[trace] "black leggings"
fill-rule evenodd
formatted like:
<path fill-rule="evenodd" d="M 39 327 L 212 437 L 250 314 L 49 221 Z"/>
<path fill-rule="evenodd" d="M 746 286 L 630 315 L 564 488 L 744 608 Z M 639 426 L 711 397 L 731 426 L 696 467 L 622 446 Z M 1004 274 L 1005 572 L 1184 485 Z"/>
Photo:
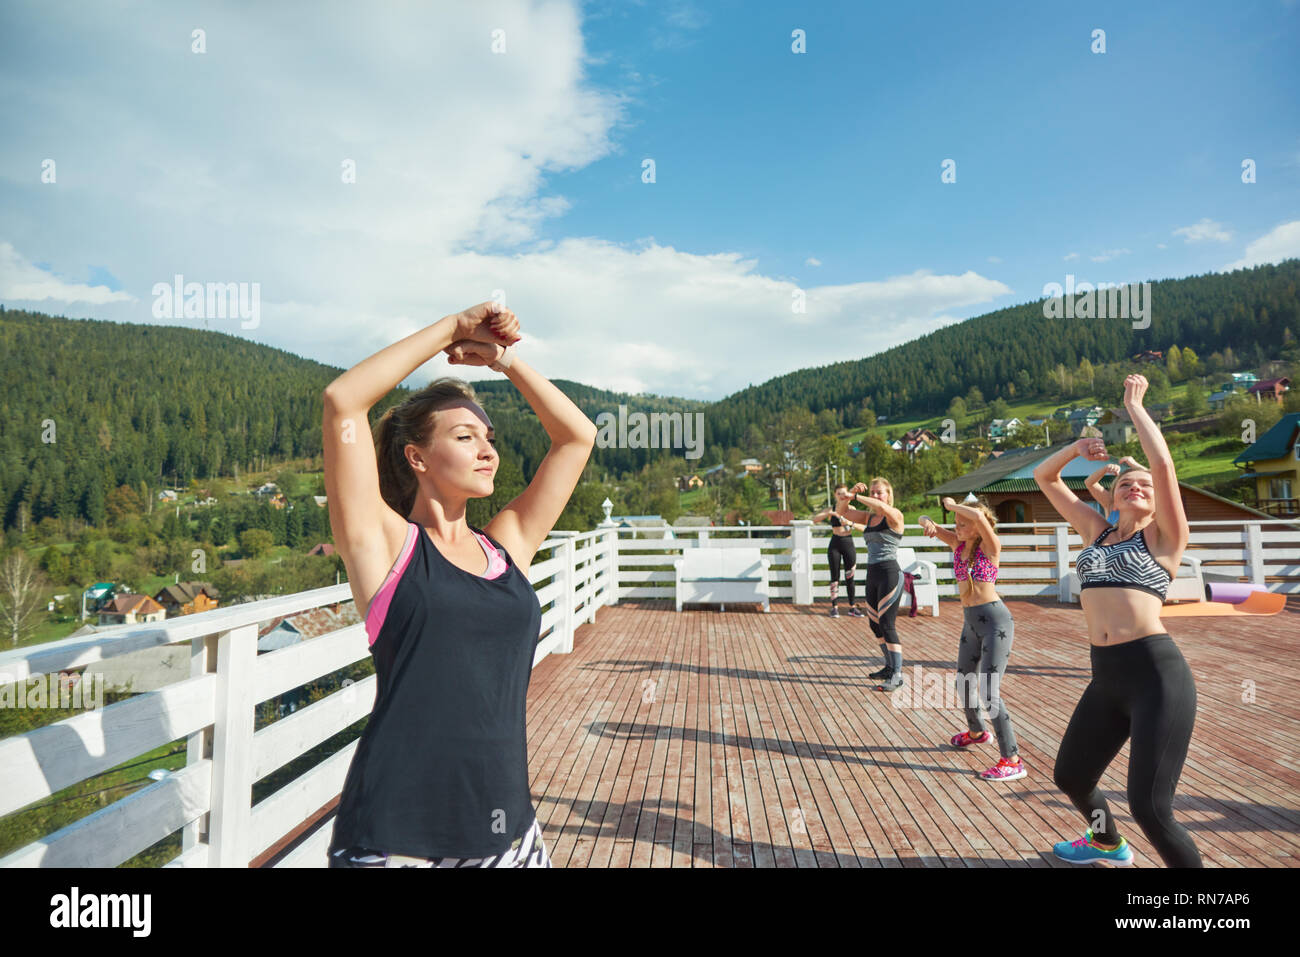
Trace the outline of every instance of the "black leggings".
<path fill-rule="evenodd" d="M 899 640 L 895 627 L 895 620 L 902 591 L 902 576 L 897 562 L 892 560 L 868 565 L 864 589 L 864 600 L 871 630 L 884 644 L 898 644 Z"/>
<path fill-rule="evenodd" d="M 844 559 L 847 592 L 850 605 L 855 605 L 855 589 L 854 572 L 856 564 L 856 550 L 850 535 L 837 535 L 833 533 L 827 551 L 827 555 L 830 569 L 831 595 L 832 605 L 838 601 L 838 585 L 840 574 L 840 558 Z"/>
<path fill-rule="evenodd" d="M 1059 749 L 1054 772 L 1055 783 L 1087 819 L 1097 843 L 1118 844 L 1119 835 L 1106 800 L 1096 785 L 1125 742 L 1131 739 L 1127 789 L 1131 814 L 1166 865 L 1172 867 L 1202 867 L 1201 857 L 1187 830 L 1176 822 L 1171 811 L 1174 792 L 1186 758 L 1195 719 L 1197 695 L 1191 670 L 1169 634 L 1155 634 L 1114 646 L 1091 646 L 1092 678 L 1070 720 Z"/>

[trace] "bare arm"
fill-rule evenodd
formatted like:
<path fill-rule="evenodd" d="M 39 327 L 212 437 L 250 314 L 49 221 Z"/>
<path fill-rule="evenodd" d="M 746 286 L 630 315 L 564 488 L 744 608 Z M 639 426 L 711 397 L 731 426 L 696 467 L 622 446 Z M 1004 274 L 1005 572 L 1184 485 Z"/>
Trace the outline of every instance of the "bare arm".
<path fill-rule="evenodd" d="M 1085 485 L 1092 496 L 1102 507 L 1108 514 L 1111 510 L 1112 498 L 1111 493 L 1101 485 L 1102 478 L 1108 474 L 1117 474 L 1119 469 L 1108 463 L 1098 469 L 1085 480 Z"/>
<path fill-rule="evenodd" d="M 1125 407 L 1131 417 L 1144 452 L 1148 460 L 1156 495 L 1155 508 L 1155 522 L 1159 534 L 1161 549 L 1171 555 L 1175 570 L 1189 539 L 1189 530 L 1172 457 L 1160 430 L 1141 403 L 1148 384 L 1141 375 L 1129 375 L 1125 381 Z"/>
<path fill-rule="evenodd" d="M 1087 542 L 1095 538 L 1107 527 L 1106 519 L 1081 501 L 1066 485 L 1060 476 L 1061 470 L 1076 457 L 1081 456 L 1097 462 L 1106 457 L 1104 443 L 1099 439 L 1080 439 L 1079 441 L 1063 448 L 1041 463 L 1034 469 L 1034 478 L 1037 485 L 1056 509 Z"/>
<path fill-rule="evenodd" d="M 974 523 L 980 534 L 980 548 L 988 559 L 996 565 L 999 561 L 1001 545 L 995 530 L 981 510 L 960 503 L 952 502 L 946 506 L 956 514 L 961 515 Z"/>
<path fill-rule="evenodd" d="M 504 545 L 520 568 L 527 571 L 538 548 L 549 534 L 571 496 L 587 464 L 598 433 L 597 428 L 561 390 L 517 356 L 505 373 L 533 409 L 551 440 L 551 446 L 526 489 L 495 515 L 484 529 Z"/>
<path fill-rule="evenodd" d="M 505 345 L 518 341 L 518 322 L 508 310 L 499 311 L 494 303 L 485 302 L 459 313 L 451 314 L 376 353 L 345 372 L 328 385 L 324 394 L 336 408 L 349 411 L 368 410 L 423 364 L 458 340 L 468 339 Z"/>
<path fill-rule="evenodd" d="M 927 520 L 921 522 L 923 532 L 929 537 L 937 538 L 950 548 L 955 549 L 958 542 L 957 536 L 954 531 L 938 525 L 931 520 Z"/>
<path fill-rule="evenodd" d="M 476 334 L 507 343 L 517 338 L 518 323 L 511 314 L 500 315 L 494 304 L 485 303 L 445 317 L 370 356 L 335 379 L 323 392 L 323 441 L 324 475 L 331 527 L 336 546 L 348 567 L 350 579 L 356 579 L 358 556 L 365 564 L 391 562 L 391 543 L 404 537 L 408 520 L 389 507 L 380 494 L 376 455 L 368 419 L 369 409 L 417 369 L 459 337 Z M 490 328 L 494 325 L 501 330 L 499 336 Z"/>
<path fill-rule="evenodd" d="M 894 507 L 878 499 L 860 494 L 856 494 L 855 498 L 867 506 L 873 513 L 884 516 L 889 526 L 896 532 L 901 532 L 905 524 L 903 513 Z"/>

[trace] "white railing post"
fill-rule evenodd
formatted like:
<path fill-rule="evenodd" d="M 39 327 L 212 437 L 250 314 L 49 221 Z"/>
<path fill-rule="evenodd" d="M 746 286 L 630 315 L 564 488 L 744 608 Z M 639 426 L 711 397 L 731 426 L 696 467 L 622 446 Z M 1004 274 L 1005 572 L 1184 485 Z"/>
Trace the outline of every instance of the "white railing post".
<path fill-rule="evenodd" d="M 1071 598 L 1066 577 L 1069 571 L 1069 545 L 1068 541 L 1069 525 L 1058 524 L 1054 526 L 1053 535 L 1056 576 L 1059 584 L 1058 597 L 1061 602 L 1069 602 Z"/>
<path fill-rule="evenodd" d="M 557 549 L 557 556 L 560 560 L 560 568 L 556 575 L 556 580 L 561 584 L 556 601 L 563 601 L 563 614 L 558 626 L 561 630 L 560 642 L 555 650 L 559 653 L 569 653 L 573 651 L 576 622 L 575 544 L 574 539 L 579 533 L 575 531 L 553 531 L 551 536 L 563 539 Z"/>
<path fill-rule="evenodd" d="M 1245 525 L 1246 551 L 1247 564 L 1251 581 L 1256 584 L 1263 585 L 1265 581 L 1261 526 L 1256 521 Z"/>
<path fill-rule="evenodd" d="M 213 757 L 208 866 L 213 867 L 247 867 L 251 858 L 251 791 L 253 783 L 253 762 L 254 702 L 252 697 L 258 634 L 258 623 L 250 623 L 219 634 L 217 638 L 217 682 L 213 732 Z"/>
<path fill-rule="evenodd" d="M 697 545 L 700 547 L 706 547 L 709 540 L 709 532 L 707 527 L 700 527 L 697 536 Z"/>
<path fill-rule="evenodd" d="M 617 524 L 611 521 L 603 521 L 596 526 L 603 531 L 604 544 L 607 548 L 606 571 L 607 578 L 605 596 L 605 605 L 617 605 L 619 598 L 618 566 L 619 560 L 619 547 L 618 528 Z"/>
<path fill-rule="evenodd" d="M 793 604 L 809 605 L 813 603 L 811 520 L 791 520 L 792 535 L 791 562 L 793 597 Z"/>
<path fill-rule="evenodd" d="M 191 640 L 191 678 L 217 671 L 217 636 L 196 637 Z M 212 757 L 213 741 L 213 728 L 204 728 L 188 736 L 186 744 L 186 767 Z M 211 824 L 209 814 L 204 814 L 182 827 L 182 852 L 188 851 L 209 837 Z"/>

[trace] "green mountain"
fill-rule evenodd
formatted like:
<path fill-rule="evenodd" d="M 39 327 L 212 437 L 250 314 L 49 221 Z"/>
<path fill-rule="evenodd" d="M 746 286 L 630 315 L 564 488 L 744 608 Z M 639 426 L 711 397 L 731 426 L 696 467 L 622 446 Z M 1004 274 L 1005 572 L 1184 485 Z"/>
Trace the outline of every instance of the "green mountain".
<path fill-rule="evenodd" d="M 1300 258 L 1276 265 L 1151 283 L 1150 327 L 1136 330 L 1131 321 L 1120 319 L 1046 319 L 1042 301 L 1009 307 L 955 324 L 867 358 L 792 372 L 738 392 L 716 403 L 708 412 L 709 441 L 725 447 L 743 442 L 750 422 L 763 422 L 784 408 L 799 407 L 818 413 L 829 408 L 843 426 L 853 426 L 856 413 L 867 400 L 878 416 L 899 417 L 941 414 L 951 399 L 976 386 L 987 400 L 1013 397 L 1024 398 L 1053 395 L 1051 378 L 1058 365 L 1072 371 L 1085 356 L 1094 365 L 1123 361 L 1145 350 L 1168 351 L 1173 345 L 1192 349 L 1202 358 L 1231 347 L 1240 363 L 1251 366 L 1277 356 L 1285 343 L 1300 337 L 1300 304 L 1297 300 Z"/>
<path fill-rule="evenodd" d="M 73 319 L 0 308 L 0 520 L 11 529 L 23 507 L 32 523 L 48 516 L 103 522 L 107 493 L 123 485 L 152 488 L 242 472 L 321 455 L 321 390 L 343 370 L 217 331 Z M 789 373 L 712 403 L 669 397 L 621 394 L 561 380 L 556 384 L 594 420 L 601 412 L 705 412 L 707 446 L 694 467 L 708 467 L 734 447 L 749 455 L 748 438 L 789 408 L 810 409 L 823 427 L 853 425 L 863 404 L 890 418 L 943 413 L 951 399 L 977 387 L 986 399 L 1053 397 L 1063 372 L 1075 370 L 1084 357 L 1096 366 L 1123 362 L 1142 350 L 1192 349 L 1202 358 L 1230 349 L 1239 363 L 1250 365 L 1281 356 L 1295 359 L 1300 329 L 1300 261 L 1151 283 L 1151 326 L 1140 330 L 1124 319 L 1045 319 L 1041 301 L 1003 309 L 950 326 L 868 358 Z M 536 417 L 509 382 L 497 379 L 474 383 L 498 430 L 503 453 L 526 475 L 534 470 L 549 445 Z M 594 471 L 618 476 L 681 450 L 596 449 Z M 375 417 L 409 393 L 398 388 L 374 408 Z"/>

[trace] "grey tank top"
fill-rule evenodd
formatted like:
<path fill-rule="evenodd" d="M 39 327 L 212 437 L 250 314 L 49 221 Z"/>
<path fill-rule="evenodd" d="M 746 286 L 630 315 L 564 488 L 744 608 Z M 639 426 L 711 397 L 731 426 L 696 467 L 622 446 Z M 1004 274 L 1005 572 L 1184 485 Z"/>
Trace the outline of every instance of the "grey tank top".
<path fill-rule="evenodd" d="M 864 539 L 867 549 L 867 564 L 877 564 L 896 560 L 898 546 L 903 536 L 889 528 L 886 520 L 876 527 L 868 524 L 864 532 Z"/>

